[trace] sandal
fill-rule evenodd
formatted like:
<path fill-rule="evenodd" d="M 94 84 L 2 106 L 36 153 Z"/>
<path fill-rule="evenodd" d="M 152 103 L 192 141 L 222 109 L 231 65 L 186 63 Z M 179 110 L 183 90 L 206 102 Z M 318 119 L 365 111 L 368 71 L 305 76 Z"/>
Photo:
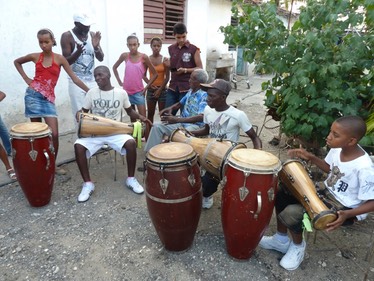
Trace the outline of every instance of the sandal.
<path fill-rule="evenodd" d="M 13 168 L 7 170 L 8 175 L 11 180 L 17 180 L 17 178 L 15 172 Z"/>

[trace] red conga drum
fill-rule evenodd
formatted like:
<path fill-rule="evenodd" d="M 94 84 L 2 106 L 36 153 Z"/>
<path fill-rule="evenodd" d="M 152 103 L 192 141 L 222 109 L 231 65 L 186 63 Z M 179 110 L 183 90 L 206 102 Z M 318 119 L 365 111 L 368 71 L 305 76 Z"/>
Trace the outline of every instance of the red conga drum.
<path fill-rule="evenodd" d="M 167 250 L 172 251 L 182 251 L 187 249 L 192 245 L 193 241 L 200 217 L 202 202 L 202 191 L 200 175 L 200 171 L 197 162 L 197 156 L 192 147 L 183 143 L 165 143 L 157 145 L 150 149 L 147 154 L 145 164 L 146 168 L 145 181 L 145 189 L 147 206 L 151 220 L 162 243 Z"/>
<path fill-rule="evenodd" d="M 31 206 L 36 207 L 40 207 L 46 205 L 50 202 L 54 182 L 55 168 L 55 157 L 52 139 L 51 132 L 47 124 L 39 122 L 33 122 L 29 123 L 21 123 L 13 126 L 10 131 L 12 150 L 13 163 L 18 181 L 25 195 Z"/>
<path fill-rule="evenodd" d="M 222 205 L 221 216 L 224 235 L 226 243 L 227 251 L 232 257 L 239 259 L 247 259 L 251 257 L 271 219 L 274 206 L 274 201 L 277 190 L 278 178 L 277 174 L 281 169 L 281 162 L 277 157 L 270 153 L 261 150 L 249 149 L 237 149 L 230 154 L 225 167 L 225 176 L 223 180 L 224 186 L 222 192 Z"/>

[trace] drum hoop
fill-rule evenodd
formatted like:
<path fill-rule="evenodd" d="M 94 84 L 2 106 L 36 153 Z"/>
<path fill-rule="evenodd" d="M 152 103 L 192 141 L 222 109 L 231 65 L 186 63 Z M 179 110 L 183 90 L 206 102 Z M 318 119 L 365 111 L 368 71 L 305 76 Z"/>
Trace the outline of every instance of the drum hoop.
<path fill-rule="evenodd" d="M 335 216 L 337 215 L 335 211 L 331 210 L 327 210 L 323 211 L 318 214 L 314 217 L 312 221 L 313 223 L 314 224 L 317 220 L 326 215 L 335 215 Z"/>
<path fill-rule="evenodd" d="M 301 160 L 295 159 L 289 159 L 287 160 L 283 163 L 282 164 L 283 166 L 290 163 L 294 162 L 298 162 L 299 163 L 304 167 L 303 162 Z"/>
<path fill-rule="evenodd" d="M 278 166 L 272 169 L 264 170 L 266 169 L 260 170 L 261 169 L 248 168 L 241 166 L 229 160 L 227 161 L 228 165 L 232 166 L 232 167 L 244 172 L 248 172 L 258 174 L 278 174 L 282 169 L 282 165 L 280 159 L 278 162 Z"/>
<path fill-rule="evenodd" d="M 162 166 L 176 166 L 197 160 L 197 156 L 196 154 L 191 157 L 186 159 L 181 160 L 172 162 L 157 162 L 146 157 L 146 162 L 148 162 L 154 165 L 155 166 L 161 167 Z"/>
<path fill-rule="evenodd" d="M 167 199 L 159 198 L 149 194 L 146 190 L 145 192 L 146 196 L 152 200 L 161 203 L 174 204 L 181 203 L 192 200 L 194 196 L 202 191 L 202 190 L 201 186 L 200 189 L 193 194 L 189 196 L 181 198 L 175 199 Z"/>
<path fill-rule="evenodd" d="M 14 135 L 14 132 L 9 132 L 10 138 L 13 139 L 23 139 L 27 140 L 32 138 L 33 139 L 37 139 L 46 137 L 51 136 L 51 132 L 49 131 L 47 132 L 42 133 L 44 134 L 34 135 L 27 135 L 23 134 L 22 136 L 20 135 Z"/>

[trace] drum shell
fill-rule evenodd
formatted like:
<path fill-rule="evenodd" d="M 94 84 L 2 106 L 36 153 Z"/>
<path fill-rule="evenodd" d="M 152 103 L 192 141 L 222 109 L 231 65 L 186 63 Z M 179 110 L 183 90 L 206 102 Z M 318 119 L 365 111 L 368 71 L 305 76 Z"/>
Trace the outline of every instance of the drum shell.
<path fill-rule="evenodd" d="M 87 113 L 82 113 L 79 118 L 78 135 L 79 138 L 83 137 L 106 136 L 120 134 L 133 134 L 133 125 L 131 125 L 121 122 L 107 118 Z"/>
<path fill-rule="evenodd" d="M 273 211 L 278 184 L 278 178 L 277 174 L 281 166 L 280 161 L 273 167 L 269 169 L 259 170 L 253 170 L 239 166 L 232 162 L 229 157 L 227 166 L 225 168 L 225 185 L 222 191 L 222 207 L 221 214 L 222 224 L 226 245 L 227 251 L 229 255 L 237 259 L 247 259 L 251 257 L 260 240 L 269 224 Z M 245 198 L 241 197 L 240 190 L 244 187 L 249 191 Z"/>
<path fill-rule="evenodd" d="M 177 129 L 171 134 L 170 141 L 177 142 L 186 143 L 192 146 L 198 155 L 199 163 L 203 168 L 218 179 L 222 179 L 224 175 L 223 172 L 224 165 L 227 158 L 233 150 L 242 148 L 246 148 L 246 145 L 242 143 L 237 143 L 227 140 L 220 140 L 212 138 L 197 138 L 192 136 L 187 132 L 181 129 Z"/>
<path fill-rule="evenodd" d="M 280 180 L 286 185 L 287 189 L 303 206 L 307 212 L 312 221 L 313 227 L 319 230 L 326 229 L 328 223 L 335 221 L 337 217 L 336 213 L 328 208 L 318 196 L 313 182 L 309 176 L 303 165 L 300 161 L 294 160 L 287 160 L 283 165 L 282 169 L 279 174 Z"/>
<path fill-rule="evenodd" d="M 47 205 L 50 201 L 54 182 L 55 168 L 55 157 L 51 133 L 32 136 L 21 136 L 10 131 L 13 159 L 13 163 L 17 178 L 20 185 L 30 205 L 34 207 L 41 207 Z M 34 162 L 29 153 L 32 151 L 37 154 Z"/>
<path fill-rule="evenodd" d="M 157 162 L 153 159 L 146 157 L 145 165 L 146 167 L 145 181 L 146 199 L 148 211 L 153 224 L 160 239 L 165 248 L 170 251 L 181 251 L 186 250 L 192 245 L 199 220 L 201 212 L 202 200 L 202 194 L 200 172 L 197 162 L 197 157 L 195 153 L 192 158 L 181 160 L 178 164 Z M 165 192 L 161 187 L 160 182 L 163 179 L 170 181 Z M 188 179 L 191 174 L 196 181 L 191 185 Z"/>

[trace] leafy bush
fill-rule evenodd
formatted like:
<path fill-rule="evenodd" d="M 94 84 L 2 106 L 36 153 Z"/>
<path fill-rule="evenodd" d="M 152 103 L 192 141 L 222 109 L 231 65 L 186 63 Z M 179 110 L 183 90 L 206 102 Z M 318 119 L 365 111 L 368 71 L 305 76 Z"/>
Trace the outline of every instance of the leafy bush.
<path fill-rule="evenodd" d="M 372 106 L 374 71 L 374 60 L 373 56 L 374 42 L 373 30 L 374 18 L 374 2 L 370 0 L 309 0 L 306 7 L 302 9 L 299 17 L 289 32 L 277 15 L 277 9 L 274 4 L 252 5 L 242 0 L 234 0 L 232 4 L 232 13 L 238 20 L 238 26 L 219 27 L 225 36 L 225 42 L 234 45 L 243 47 L 245 60 L 256 65 L 255 71 L 273 73 L 273 78 L 262 85 L 266 93 L 265 105 L 270 109 L 275 109 L 281 120 L 283 132 L 287 135 L 323 145 L 331 124 L 337 118 L 343 115 L 361 115 L 366 121 L 370 113 Z"/>

